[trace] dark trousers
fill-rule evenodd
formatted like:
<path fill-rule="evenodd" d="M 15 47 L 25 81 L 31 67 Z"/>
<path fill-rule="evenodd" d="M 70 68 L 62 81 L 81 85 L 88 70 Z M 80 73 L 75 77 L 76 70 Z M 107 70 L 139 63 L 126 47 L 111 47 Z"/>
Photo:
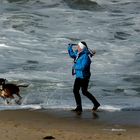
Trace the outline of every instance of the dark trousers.
<path fill-rule="evenodd" d="M 96 106 L 99 104 L 95 97 L 90 93 L 89 94 L 88 89 L 89 79 L 86 79 L 76 78 L 74 83 L 73 90 L 74 95 L 76 102 L 77 108 L 81 108 L 82 109 L 81 97 L 79 91 L 81 87 L 81 90 L 83 94 L 84 95 L 89 99 L 91 100 L 95 107 Z"/>

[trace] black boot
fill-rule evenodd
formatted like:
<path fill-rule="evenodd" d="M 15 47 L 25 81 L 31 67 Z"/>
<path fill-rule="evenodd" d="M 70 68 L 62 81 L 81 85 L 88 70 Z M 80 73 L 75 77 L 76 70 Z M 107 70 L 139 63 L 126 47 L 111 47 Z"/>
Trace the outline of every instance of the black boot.
<path fill-rule="evenodd" d="M 76 107 L 76 108 L 72 110 L 72 111 L 81 113 L 82 111 L 82 107 Z"/>
<path fill-rule="evenodd" d="M 92 111 L 96 111 L 100 105 L 99 103 L 97 104 L 93 107 Z"/>

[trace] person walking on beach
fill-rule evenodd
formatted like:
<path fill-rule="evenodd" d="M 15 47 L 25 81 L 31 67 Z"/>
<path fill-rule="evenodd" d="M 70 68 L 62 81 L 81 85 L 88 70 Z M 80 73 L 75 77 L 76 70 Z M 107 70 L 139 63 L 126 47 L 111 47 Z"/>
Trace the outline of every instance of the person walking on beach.
<path fill-rule="evenodd" d="M 90 57 L 92 57 L 95 53 L 95 51 L 93 52 L 90 51 L 87 46 L 86 42 L 82 41 L 77 44 L 68 44 L 68 52 L 70 57 L 74 59 L 74 65 L 72 69 L 72 75 L 76 75 L 76 77 L 73 88 L 74 98 L 75 96 L 76 105 L 77 105 L 75 109 L 71 111 L 80 112 L 82 112 L 82 108 L 81 97 L 79 91 L 81 88 L 82 93 L 89 99 L 92 101 L 93 105 L 94 105 L 92 110 L 95 111 L 97 110 L 100 105 L 100 104 L 92 94 L 88 91 L 88 87 L 89 81 L 91 75 L 90 70 L 90 66 L 91 62 Z M 74 51 L 73 46 L 76 46 L 77 50 Z"/>

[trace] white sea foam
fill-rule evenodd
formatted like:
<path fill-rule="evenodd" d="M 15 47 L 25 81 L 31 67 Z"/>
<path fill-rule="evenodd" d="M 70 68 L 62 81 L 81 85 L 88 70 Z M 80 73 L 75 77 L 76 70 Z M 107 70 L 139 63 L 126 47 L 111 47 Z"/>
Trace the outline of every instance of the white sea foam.
<path fill-rule="evenodd" d="M 101 110 L 110 111 L 108 112 L 120 111 L 121 109 L 121 107 L 117 107 L 116 105 L 116 107 L 111 105 L 104 105 L 100 107 Z"/>
<path fill-rule="evenodd" d="M 5 44 L 0 44 L 0 48 L 9 48 L 11 47 Z"/>
<path fill-rule="evenodd" d="M 125 132 L 127 130 L 125 129 L 119 129 L 114 128 L 110 129 L 102 129 L 106 131 L 119 132 Z"/>
<path fill-rule="evenodd" d="M 41 109 L 41 106 L 39 105 L 0 105 L 0 110 L 17 110 L 22 109 L 20 110 L 25 109 L 31 109 L 36 110 Z"/>

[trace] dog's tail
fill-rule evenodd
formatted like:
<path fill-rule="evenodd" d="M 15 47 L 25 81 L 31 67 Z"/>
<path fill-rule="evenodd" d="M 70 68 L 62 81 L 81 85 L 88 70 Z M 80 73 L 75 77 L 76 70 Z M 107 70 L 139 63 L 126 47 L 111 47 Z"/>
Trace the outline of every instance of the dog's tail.
<path fill-rule="evenodd" d="M 19 87 L 28 87 L 30 85 L 26 84 L 22 84 L 24 85 L 16 85 Z"/>

